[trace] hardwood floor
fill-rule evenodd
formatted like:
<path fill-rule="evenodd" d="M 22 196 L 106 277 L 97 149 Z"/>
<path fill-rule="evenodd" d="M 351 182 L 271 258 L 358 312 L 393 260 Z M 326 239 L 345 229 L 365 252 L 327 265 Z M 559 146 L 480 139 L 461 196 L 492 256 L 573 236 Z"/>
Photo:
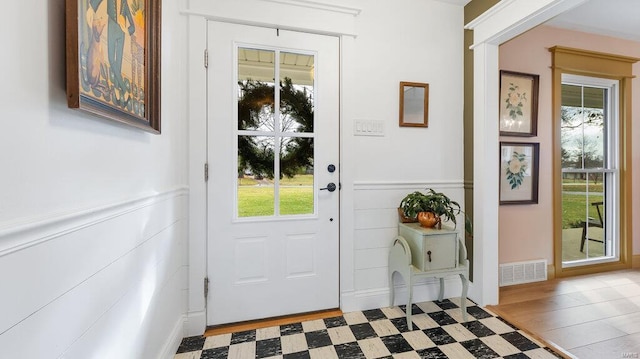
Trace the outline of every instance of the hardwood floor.
<path fill-rule="evenodd" d="M 501 287 L 500 292 L 500 305 L 487 307 L 520 328 L 541 339 L 570 358 L 590 359 L 613 358 L 640 358 L 640 269 L 628 270 L 581 276 L 515 286 Z"/>

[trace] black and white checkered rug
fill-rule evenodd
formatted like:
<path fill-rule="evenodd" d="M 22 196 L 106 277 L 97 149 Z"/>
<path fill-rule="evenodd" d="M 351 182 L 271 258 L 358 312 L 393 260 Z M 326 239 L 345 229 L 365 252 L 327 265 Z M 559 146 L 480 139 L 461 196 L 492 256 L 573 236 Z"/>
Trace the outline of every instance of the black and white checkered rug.
<path fill-rule="evenodd" d="M 408 329 L 405 316 L 405 306 L 393 307 L 346 313 L 342 316 L 207 337 L 199 336 L 184 338 L 174 359 L 261 358 L 350 358 L 459 358 L 561 358 L 551 350 L 492 313 L 469 302 L 467 322 L 463 321 L 458 301 L 455 299 L 414 304 L 412 314 L 413 330 Z"/>

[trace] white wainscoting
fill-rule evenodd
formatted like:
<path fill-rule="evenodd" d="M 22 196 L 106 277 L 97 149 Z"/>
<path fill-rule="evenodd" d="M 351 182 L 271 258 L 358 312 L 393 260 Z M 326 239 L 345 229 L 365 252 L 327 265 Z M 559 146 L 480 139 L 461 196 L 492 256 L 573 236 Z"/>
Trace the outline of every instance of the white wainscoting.
<path fill-rule="evenodd" d="M 17 225 L 0 227 L 0 340 L 1 356 L 9 358 L 172 358 L 182 337 L 186 310 L 187 276 L 187 189 L 181 188 L 144 196 L 97 208 L 93 208 L 57 217 L 35 220 Z"/>
<path fill-rule="evenodd" d="M 421 182 L 354 182 L 355 201 L 354 214 L 354 292 L 343 297 L 343 310 L 348 311 L 369 309 L 390 306 L 390 285 L 388 275 L 388 252 L 394 238 L 397 234 L 398 217 L 397 208 L 402 198 L 407 194 L 414 191 L 424 191 L 427 187 L 444 193 L 464 207 L 464 193 L 463 180 L 456 181 Z M 439 285 L 436 279 L 426 278 L 418 281 L 414 288 L 414 302 L 433 300 L 437 299 Z M 462 289 L 460 278 L 453 277 L 445 279 L 445 297 L 459 297 Z M 406 304 L 408 294 L 406 286 L 399 277 L 394 280 L 396 287 L 396 296 L 395 305 Z M 464 226 L 458 225 L 458 230 L 463 234 Z M 461 216 L 458 220 L 459 224 L 464 223 Z"/>

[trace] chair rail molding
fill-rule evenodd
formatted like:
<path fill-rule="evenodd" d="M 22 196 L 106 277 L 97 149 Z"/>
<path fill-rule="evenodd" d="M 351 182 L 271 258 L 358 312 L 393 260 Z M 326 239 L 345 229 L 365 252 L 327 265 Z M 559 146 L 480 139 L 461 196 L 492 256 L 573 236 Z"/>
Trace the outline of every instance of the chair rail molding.
<path fill-rule="evenodd" d="M 19 251 L 94 225 L 158 203 L 173 198 L 188 195 L 188 188 L 181 186 L 161 192 L 143 195 L 119 202 L 87 208 L 65 213 L 53 214 L 37 217 L 20 219 L 0 224 L 0 257 Z"/>
<path fill-rule="evenodd" d="M 379 190 L 402 189 L 430 188 L 447 189 L 459 189 L 464 187 L 464 181 L 462 180 L 447 180 L 425 181 L 354 181 L 353 186 L 354 190 Z"/>

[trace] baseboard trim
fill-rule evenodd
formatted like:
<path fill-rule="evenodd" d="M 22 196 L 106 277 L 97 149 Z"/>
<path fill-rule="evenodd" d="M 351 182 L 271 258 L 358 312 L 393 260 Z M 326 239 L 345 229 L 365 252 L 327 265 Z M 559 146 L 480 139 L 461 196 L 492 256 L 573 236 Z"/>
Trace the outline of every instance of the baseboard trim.
<path fill-rule="evenodd" d="M 178 348 L 184 336 L 184 323 L 187 321 L 186 316 L 182 315 L 176 322 L 173 328 L 162 349 L 159 354 L 158 358 L 169 359 L 173 359 L 175 356 Z"/>
<path fill-rule="evenodd" d="M 190 312 L 185 316 L 184 325 L 184 332 L 185 336 L 189 336 L 202 335 L 205 333 L 207 324 L 206 321 L 206 313 L 205 309 L 200 311 L 194 311 Z"/>
<path fill-rule="evenodd" d="M 548 264 L 547 267 L 547 280 L 552 280 L 556 278 L 556 269 L 554 264 Z M 635 269 L 636 268 L 640 268 L 640 254 L 637 254 L 632 256 L 632 258 L 631 267 Z"/>
<path fill-rule="evenodd" d="M 163 192 L 145 195 L 115 203 L 79 210 L 73 212 L 26 219 L 0 224 L 0 257 L 37 245 L 120 216 L 171 198 L 188 195 L 188 189 L 184 187 L 179 187 Z"/>
<path fill-rule="evenodd" d="M 390 288 L 378 288 L 372 289 L 343 293 L 342 298 L 341 309 L 345 312 L 359 311 L 378 308 L 390 307 Z M 413 288 L 413 303 L 437 300 L 439 288 L 439 280 L 435 279 L 431 279 L 424 283 L 415 284 Z M 445 278 L 445 298 L 460 297 L 462 288 L 461 282 L 458 277 Z M 395 301 L 393 305 L 397 306 L 406 304 L 408 297 L 408 289 L 406 285 L 396 286 L 395 293 Z M 471 292 L 472 283 L 469 283 L 469 290 Z"/>
<path fill-rule="evenodd" d="M 547 280 L 550 280 L 555 279 L 555 265 L 553 264 L 548 264 L 547 267 Z"/>

